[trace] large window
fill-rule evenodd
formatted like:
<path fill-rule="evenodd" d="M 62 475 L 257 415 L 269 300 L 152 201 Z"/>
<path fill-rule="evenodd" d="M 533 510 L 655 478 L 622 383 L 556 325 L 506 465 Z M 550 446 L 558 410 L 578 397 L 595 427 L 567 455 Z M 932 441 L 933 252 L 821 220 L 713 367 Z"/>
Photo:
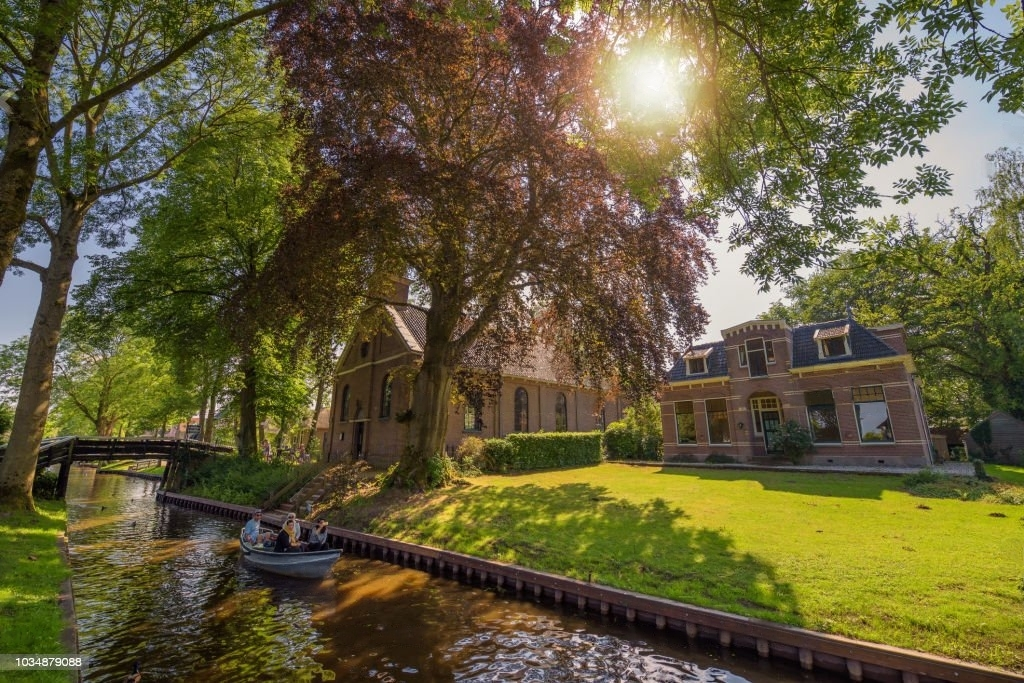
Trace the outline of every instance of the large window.
<path fill-rule="evenodd" d="M 731 444 L 731 439 L 729 419 L 727 403 L 726 399 L 710 399 L 705 402 L 707 417 L 707 422 L 709 437 L 710 444 Z"/>
<path fill-rule="evenodd" d="M 477 432 L 482 431 L 483 426 L 482 411 L 482 401 L 478 396 L 468 399 L 464 407 L 464 431 L 471 432 Z"/>
<path fill-rule="evenodd" d="M 830 389 L 805 392 L 805 403 L 807 408 L 811 434 L 814 443 L 841 443 L 841 438 L 834 398 Z"/>
<path fill-rule="evenodd" d="M 393 378 L 390 373 L 383 378 L 381 390 L 380 415 L 381 418 L 385 418 L 390 417 L 392 401 L 392 392 Z"/>
<path fill-rule="evenodd" d="M 514 397 L 514 431 L 521 432 L 525 432 L 529 431 L 528 405 L 529 403 L 528 394 L 525 388 L 520 387 L 516 389 Z"/>
<path fill-rule="evenodd" d="M 555 408 L 555 430 L 559 432 L 563 432 L 568 430 L 567 400 L 564 393 L 559 392 L 556 397 Z"/>
<path fill-rule="evenodd" d="M 350 404 L 351 392 L 349 385 L 345 385 L 342 390 L 341 397 L 340 420 L 344 421 L 348 419 L 349 405 Z"/>
<path fill-rule="evenodd" d="M 682 444 L 696 444 L 696 427 L 694 413 L 694 405 L 692 401 L 681 401 L 674 404 L 676 428 L 677 430 L 677 443 Z"/>
<path fill-rule="evenodd" d="M 894 442 L 894 437 L 882 386 L 874 386 L 856 387 L 852 391 L 861 442 L 881 443 Z"/>

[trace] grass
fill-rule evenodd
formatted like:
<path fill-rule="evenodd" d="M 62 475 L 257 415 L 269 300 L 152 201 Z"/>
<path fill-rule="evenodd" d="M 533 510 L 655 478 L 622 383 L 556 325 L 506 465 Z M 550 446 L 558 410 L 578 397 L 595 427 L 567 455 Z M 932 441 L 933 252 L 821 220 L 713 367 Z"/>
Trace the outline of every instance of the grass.
<path fill-rule="evenodd" d="M 56 543 L 57 537 L 63 535 L 66 528 L 66 510 L 63 501 L 36 500 L 37 513 L 21 512 L 0 512 L 0 626 L 0 654 L 69 654 L 62 643 L 61 634 L 65 626 L 61 609 L 57 601 L 61 584 L 71 573 Z M 18 672 L 4 671 L 2 677 L 4 681 L 50 681 L 66 683 L 70 677 L 68 671 L 44 671 Z"/>
<path fill-rule="evenodd" d="M 350 499 L 330 518 L 364 519 L 366 531 L 520 565 L 689 603 L 816 630 L 1024 672 L 1024 508 L 990 501 L 911 496 L 900 477 L 648 467 L 605 464 L 595 467 L 505 476 L 475 476 L 464 486 L 405 497 L 363 491 Z"/>
<path fill-rule="evenodd" d="M 1024 486 L 1024 467 L 1020 466 L 1001 465 L 986 463 L 985 467 L 988 475 L 999 481 L 1020 486 Z"/>

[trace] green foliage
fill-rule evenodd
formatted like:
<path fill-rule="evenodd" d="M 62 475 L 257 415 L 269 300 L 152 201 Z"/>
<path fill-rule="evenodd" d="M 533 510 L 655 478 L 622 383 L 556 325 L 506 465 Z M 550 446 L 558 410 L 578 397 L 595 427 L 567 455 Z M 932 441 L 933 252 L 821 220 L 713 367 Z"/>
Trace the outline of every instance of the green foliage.
<path fill-rule="evenodd" d="M 986 472 L 984 460 L 976 459 L 971 462 L 974 468 L 976 478 L 983 481 L 987 481 L 991 479 Z"/>
<path fill-rule="evenodd" d="M 555 433 L 513 433 L 501 439 L 488 439 L 484 441 L 481 469 L 486 472 L 507 473 L 551 468 L 578 467 L 601 463 L 601 432 L 583 433 L 560 432 Z"/>
<path fill-rule="evenodd" d="M 813 449 L 812 437 L 808 429 L 793 420 L 788 420 L 778 429 L 775 444 L 791 462 L 798 463 L 802 461 L 805 455 Z"/>
<path fill-rule="evenodd" d="M 992 436 L 991 423 L 989 419 L 985 419 L 972 427 L 969 433 L 972 439 L 977 443 L 981 450 L 981 457 L 991 460 L 995 455 L 992 446 Z"/>
<path fill-rule="evenodd" d="M 602 441 L 607 458 L 615 459 L 629 459 L 659 461 L 663 458 L 663 440 L 660 405 L 651 398 L 643 398 L 637 405 L 628 407 L 624 412 L 623 419 L 609 424 L 603 434 Z"/>
<path fill-rule="evenodd" d="M 182 493 L 243 505 L 261 506 L 273 495 L 289 484 L 304 481 L 317 469 L 315 465 L 298 466 L 278 461 L 267 463 L 257 459 L 234 456 L 216 456 L 208 459 L 188 475 L 188 479 L 182 489 Z"/>
<path fill-rule="evenodd" d="M 6 403 L 0 401 L 0 442 L 4 441 L 6 435 L 10 430 L 13 423 L 14 413 L 14 408 Z"/>
<path fill-rule="evenodd" d="M 56 500 L 59 498 L 58 493 L 58 484 L 59 476 L 57 472 L 46 469 L 37 473 L 33 481 L 33 498 L 36 500 L 42 499 L 51 500 Z"/>
<path fill-rule="evenodd" d="M 464 476 L 473 476 L 479 473 L 481 465 L 484 461 L 485 444 L 484 440 L 478 437 L 471 436 L 463 438 L 456 451 L 456 462 L 460 470 Z"/>
<path fill-rule="evenodd" d="M 454 482 L 459 476 L 459 470 L 455 462 L 447 453 L 442 452 L 433 456 L 427 460 L 427 484 L 428 488 L 442 488 Z"/>

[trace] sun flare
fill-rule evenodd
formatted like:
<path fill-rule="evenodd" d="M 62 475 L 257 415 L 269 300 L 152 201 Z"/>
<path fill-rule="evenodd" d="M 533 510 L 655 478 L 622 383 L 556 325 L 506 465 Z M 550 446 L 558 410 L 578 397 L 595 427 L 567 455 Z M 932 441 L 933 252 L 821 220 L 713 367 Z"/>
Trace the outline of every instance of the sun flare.
<path fill-rule="evenodd" d="M 642 52 L 628 55 L 623 58 L 618 71 L 617 86 L 621 107 L 637 116 L 666 116 L 681 113 L 685 83 L 685 74 L 680 60 L 663 55 Z"/>

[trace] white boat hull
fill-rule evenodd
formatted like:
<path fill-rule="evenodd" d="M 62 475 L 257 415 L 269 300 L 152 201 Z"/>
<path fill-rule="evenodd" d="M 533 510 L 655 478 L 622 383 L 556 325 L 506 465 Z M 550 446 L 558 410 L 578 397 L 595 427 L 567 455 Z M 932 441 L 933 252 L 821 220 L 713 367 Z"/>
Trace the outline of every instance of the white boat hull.
<path fill-rule="evenodd" d="M 247 543 L 240 537 L 239 541 L 243 556 L 250 564 L 266 571 L 285 576 L 296 578 L 321 578 L 326 575 L 343 552 L 337 549 L 331 550 L 296 552 L 278 552 L 253 546 Z"/>

